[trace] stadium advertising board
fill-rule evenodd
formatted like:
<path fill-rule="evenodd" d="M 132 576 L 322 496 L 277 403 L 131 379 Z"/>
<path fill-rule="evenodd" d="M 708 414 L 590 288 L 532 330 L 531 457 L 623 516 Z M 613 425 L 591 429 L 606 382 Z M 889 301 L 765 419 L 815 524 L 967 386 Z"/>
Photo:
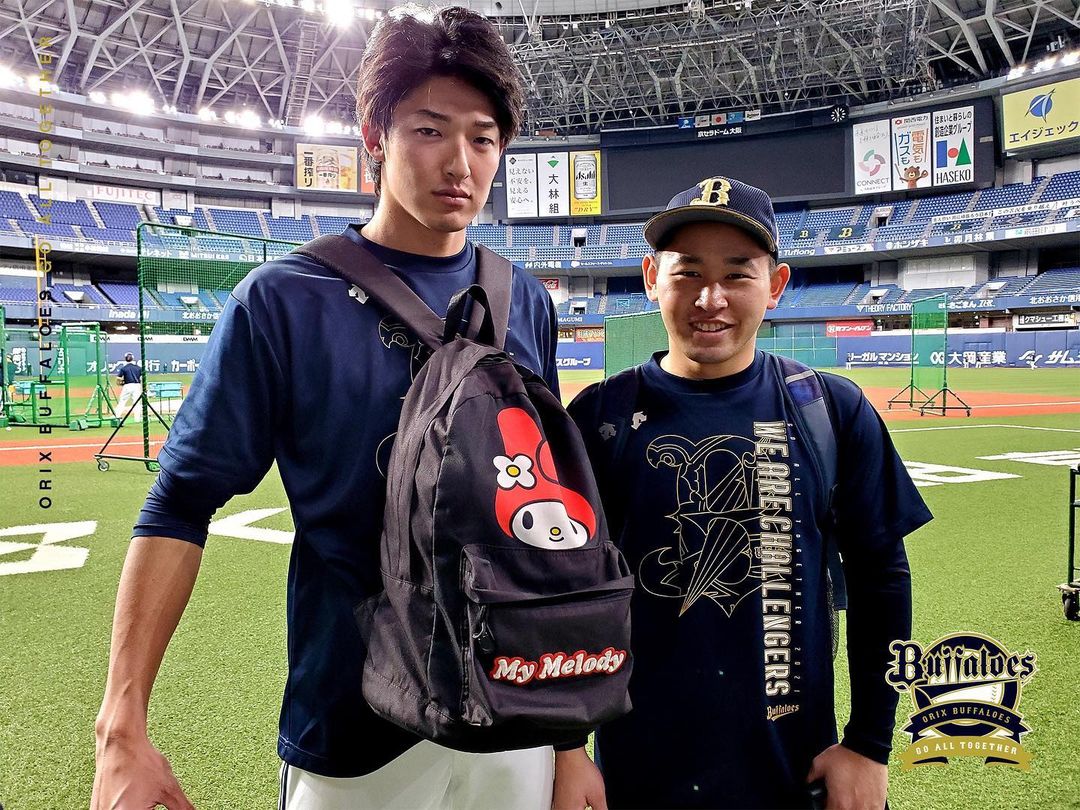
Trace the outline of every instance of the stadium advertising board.
<path fill-rule="evenodd" d="M 298 143 L 296 147 L 296 187 L 304 190 L 357 191 L 357 148 L 331 145 Z"/>
<path fill-rule="evenodd" d="M 537 157 L 535 153 L 513 153 L 505 155 L 507 210 L 507 217 L 512 218 L 534 218 L 538 216 L 537 201 Z"/>
<path fill-rule="evenodd" d="M 1021 91 L 1002 96 L 1002 147 L 1005 153 L 1080 138 L 1080 77 L 1069 80 L 1047 84 Z"/>
<path fill-rule="evenodd" d="M 570 208 L 569 152 L 547 152 L 538 154 L 538 166 L 540 191 L 539 198 L 542 202 L 544 215 L 549 216 L 568 216 Z"/>
<path fill-rule="evenodd" d="M 890 146 L 890 135 L 889 122 L 885 119 L 852 125 L 852 133 L 855 191 L 856 195 L 886 192 L 891 190 L 891 170 L 889 166 Z"/>
<path fill-rule="evenodd" d="M 1016 316 L 1015 325 L 1017 329 L 1033 329 L 1049 327 L 1064 327 L 1069 328 L 1076 327 L 1078 323 L 1077 314 L 1073 312 L 1065 313 L 1045 313 L 1023 314 Z"/>
<path fill-rule="evenodd" d="M 930 113 L 919 114 L 893 118 L 891 122 L 892 142 L 892 186 L 893 190 L 924 188 L 931 186 L 930 163 Z"/>
<path fill-rule="evenodd" d="M 856 321 L 830 321 L 826 323 L 826 336 L 832 338 L 864 337 L 870 335 L 873 331 L 874 322 L 870 320 L 860 320 Z"/>
<path fill-rule="evenodd" d="M 93 183 L 89 189 L 89 195 L 92 199 L 122 203 L 129 203 L 158 206 L 162 204 L 160 191 L 151 189 L 112 186 Z"/>
<path fill-rule="evenodd" d="M 975 154 L 976 130 L 974 105 L 852 124 L 852 158 L 855 195 L 973 183 L 976 179 Z"/>
<path fill-rule="evenodd" d="M 570 191 L 570 216 L 592 216 L 601 214 L 601 152 L 596 151 L 570 152 L 570 173 L 572 180 Z"/>
<path fill-rule="evenodd" d="M 571 164 L 575 155 L 584 154 L 595 156 L 594 184 L 590 192 L 587 181 L 583 179 L 580 185 L 583 194 L 593 193 L 596 204 L 596 213 L 599 213 L 599 152 L 575 153 L 561 151 L 536 153 L 518 152 L 507 153 L 504 159 L 507 217 L 511 219 L 562 217 L 575 215 L 571 178 Z"/>
<path fill-rule="evenodd" d="M 949 331 L 945 352 L 932 352 L 932 362 L 942 362 L 949 367 L 1016 367 L 1039 368 L 1080 368 L 1080 329 L 1046 329 L 1033 331 L 973 330 Z M 910 333 L 899 332 L 879 333 L 872 336 L 836 343 L 837 366 L 908 366 L 911 362 L 912 349 Z"/>
<path fill-rule="evenodd" d="M 975 178 L 974 156 L 975 128 L 974 108 L 970 106 L 933 112 L 934 167 L 933 174 L 933 185 L 938 186 L 971 183 Z"/>

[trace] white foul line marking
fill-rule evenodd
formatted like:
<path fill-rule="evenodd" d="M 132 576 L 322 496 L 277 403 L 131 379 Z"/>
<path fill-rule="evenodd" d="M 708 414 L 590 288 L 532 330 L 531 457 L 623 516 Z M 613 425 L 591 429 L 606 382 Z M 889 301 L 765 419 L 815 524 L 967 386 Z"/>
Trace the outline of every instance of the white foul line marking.
<path fill-rule="evenodd" d="M 1051 427 L 1020 425 L 996 424 L 983 424 L 979 425 L 961 425 L 915 428 L 899 429 L 890 430 L 890 433 L 922 432 L 956 430 L 997 428 L 1002 429 L 1015 429 L 1054 432 L 1080 433 L 1080 429 L 1055 428 Z"/>
<path fill-rule="evenodd" d="M 27 446 L 20 445 L 12 446 L 0 446 L 0 452 L 11 451 L 47 450 L 58 449 L 91 448 L 100 448 L 101 444 L 97 442 L 93 443 L 67 444 L 58 444 L 38 446 L 29 445 Z M 132 441 L 128 442 L 114 442 L 109 445 L 110 447 L 131 446 L 140 446 L 144 443 L 141 441 Z M 155 439 L 153 438 L 149 440 L 151 444 L 160 444 L 165 442 L 164 438 Z"/>

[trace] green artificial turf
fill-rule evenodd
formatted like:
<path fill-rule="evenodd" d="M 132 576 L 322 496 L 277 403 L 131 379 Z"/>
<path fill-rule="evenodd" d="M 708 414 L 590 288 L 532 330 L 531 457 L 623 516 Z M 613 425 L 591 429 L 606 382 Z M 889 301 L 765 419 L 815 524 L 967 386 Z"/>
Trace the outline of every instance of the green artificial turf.
<path fill-rule="evenodd" d="M 995 637 L 1011 651 L 1034 650 L 1040 670 L 1023 693 L 1019 709 L 1032 730 L 1024 744 L 1036 756 L 1030 773 L 983 765 L 981 759 L 956 759 L 949 766 L 902 772 L 896 754 L 890 768 L 892 808 L 1080 808 L 1080 765 L 1075 751 L 1080 715 L 1080 624 L 1064 620 L 1056 587 L 1065 577 L 1067 467 L 978 458 L 1007 452 L 1080 449 L 1080 419 L 1077 415 L 1007 416 L 984 419 L 920 419 L 890 423 L 897 446 L 907 460 L 1014 474 L 1017 478 L 926 487 L 921 490 L 937 519 L 908 540 L 915 600 L 915 638 L 926 644 L 949 632 L 972 631 Z M 7 810 L 53 810 L 87 806 L 93 777 L 93 723 L 104 686 L 113 603 L 131 525 L 153 476 L 136 463 L 118 463 L 105 474 L 88 462 L 57 465 L 51 475 L 53 504 L 47 511 L 38 506 L 40 476 L 35 467 L 0 467 L 0 527 L 67 521 L 97 521 L 95 534 L 65 544 L 90 549 L 85 565 L 73 570 L 0 576 L 0 801 Z M 194 595 L 164 662 L 151 703 L 150 730 L 198 808 L 274 807 L 277 786 L 276 721 L 285 673 L 285 582 L 289 546 L 223 537 L 211 537 Z M 986 373 L 989 390 L 1020 390 L 1068 396 L 1076 393 L 1075 376 L 1020 370 L 971 370 L 960 388 L 974 389 Z M 276 470 L 250 495 L 232 500 L 218 518 L 250 509 L 288 506 Z M 895 371 L 871 369 L 851 373 L 865 385 L 889 385 L 878 380 Z M 288 510 L 259 522 L 265 528 L 290 529 Z M 31 558 L 33 550 L 0 555 L 0 565 Z M 842 725 L 847 687 L 842 676 L 837 686 Z M 899 721 L 912 711 L 910 697 L 903 695 Z M 1005 423 L 1051 430 L 975 426 Z M 908 738 L 897 732 L 895 751 L 907 746 Z"/>

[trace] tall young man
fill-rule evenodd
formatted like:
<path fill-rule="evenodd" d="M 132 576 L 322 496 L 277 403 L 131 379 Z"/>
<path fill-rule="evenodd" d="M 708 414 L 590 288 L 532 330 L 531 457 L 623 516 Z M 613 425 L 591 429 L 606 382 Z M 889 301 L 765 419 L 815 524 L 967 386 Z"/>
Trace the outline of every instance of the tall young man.
<path fill-rule="evenodd" d="M 257 268 L 234 290 L 213 332 L 206 356 L 160 456 L 161 470 L 136 525 L 118 593 L 107 689 L 98 720 L 94 808 L 191 807 L 165 758 L 146 736 L 147 699 L 163 654 L 193 588 L 211 515 L 234 494 L 250 492 L 276 461 L 297 527 L 288 576 L 288 676 L 280 719 L 278 751 L 283 763 L 281 806 L 290 810 L 344 810 L 348 808 L 478 808 L 513 804 L 542 810 L 551 802 L 551 748 L 484 755 L 459 754 L 426 742 L 375 716 L 361 696 L 362 646 L 351 609 L 381 588 L 378 552 L 385 484 L 383 477 L 401 405 L 420 356 L 416 340 L 375 305 L 314 260 L 292 254 Z M 380 199 L 371 222 L 345 234 L 387 264 L 437 313 L 444 314 L 450 297 L 476 279 L 476 255 L 464 229 L 484 205 L 503 150 L 519 129 L 523 95 L 507 48 L 492 25 L 464 8 L 448 8 L 423 19 L 410 13 L 390 15 L 375 28 L 364 55 L 358 91 L 358 112 Z M 557 389 L 553 302 L 536 279 L 514 270 L 507 351 Z"/>
<path fill-rule="evenodd" d="M 886 797 L 888 761 L 897 696 L 885 680 L 889 642 L 911 635 L 910 577 L 902 538 L 931 519 L 876 413 L 855 385 L 835 375 L 820 375 L 837 445 L 835 493 L 824 492 L 806 421 L 801 418 L 785 377 L 816 380 L 812 371 L 785 374 L 778 359 L 756 349 L 756 336 L 766 311 L 775 307 L 789 279 L 789 267 L 777 262 L 777 233 L 772 203 L 764 192 L 733 179 L 716 176 L 679 195 L 645 226 L 645 238 L 656 252 L 642 261 L 646 293 L 660 308 L 669 346 L 638 369 L 635 402 L 605 402 L 605 383 L 585 390 L 571 407 L 594 461 L 612 531 L 638 579 L 632 607 L 634 670 L 630 684 L 633 712 L 597 731 L 596 748 L 610 808 L 808 807 L 807 782 L 825 779 L 830 808 L 882 808 Z M 830 525 L 844 559 L 849 606 L 847 638 L 852 689 L 851 718 L 838 745 L 835 726 L 826 529 Z M 580 750 L 575 767 L 557 771 L 557 805 L 580 807 L 597 780 Z"/>

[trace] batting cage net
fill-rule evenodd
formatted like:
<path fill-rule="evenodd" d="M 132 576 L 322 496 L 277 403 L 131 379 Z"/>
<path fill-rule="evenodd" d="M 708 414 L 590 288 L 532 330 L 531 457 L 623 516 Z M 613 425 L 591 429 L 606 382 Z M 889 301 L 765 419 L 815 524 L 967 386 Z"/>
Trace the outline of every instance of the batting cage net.
<path fill-rule="evenodd" d="M 926 393 L 927 397 L 947 387 L 946 375 L 947 321 L 947 294 L 942 294 L 915 301 L 912 306 L 911 325 L 912 339 L 910 384 L 912 388 Z"/>
<path fill-rule="evenodd" d="M 5 402 L 4 413 L 9 425 L 67 427 L 78 430 L 112 424 L 115 418 L 113 402 L 108 386 L 107 337 L 96 323 L 66 323 L 50 336 L 42 337 L 35 328 L 4 329 L 5 367 Z"/>
<path fill-rule="evenodd" d="M 660 313 L 654 312 L 609 317 L 605 319 L 605 376 L 611 376 L 625 369 L 647 361 L 654 352 L 664 349 L 667 345 L 667 336 Z"/>
<path fill-rule="evenodd" d="M 267 238 L 173 225 L 142 223 L 137 230 L 137 285 L 139 314 L 138 359 L 142 371 L 140 399 L 121 414 L 122 421 L 142 421 L 143 456 L 122 455 L 108 452 L 115 432 L 96 455 L 99 469 L 108 470 L 108 460 L 136 460 L 154 470 L 154 457 L 151 453 L 151 421 L 168 429 L 198 366 L 202 346 L 210 335 L 233 289 L 257 266 L 291 251 L 297 243 Z M 160 435 L 152 444 L 161 444 Z"/>
<path fill-rule="evenodd" d="M 297 244 L 273 239 L 238 235 L 171 225 L 144 223 L 137 229 L 137 264 L 140 317 L 140 336 L 168 335 L 189 336 L 209 335 L 232 289 L 254 268 L 293 249 Z"/>
<path fill-rule="evenodd" d="M 947 369 L 948 316 L 948 295 L 943 293 L 913 302 L 911 318 L 911 347 L 909 384 L 889 400 L 888 405 L 890 409 L 895 405 L 903 405 L 918 410 L 921 415 L 932 414 L 944 416 L 951 410 L 964 410 L 969 417 L 972 409 L 948 386 Z"/>
<path fill-rule="evenodd" d="M 668 339 L 659 310 L 645 313 L 609 317 L 605 319 L 605 375 L 610 376 L 624 369 L 647 361 L 652 354 L 667 347 Z M 765 322 L 758 332 L 757 347 L 764 351 L 791 358 L 813 367 L 834 367 L 837 362 L 837 338 L 827 336 L 826 324 L 798 324 Z"/>

